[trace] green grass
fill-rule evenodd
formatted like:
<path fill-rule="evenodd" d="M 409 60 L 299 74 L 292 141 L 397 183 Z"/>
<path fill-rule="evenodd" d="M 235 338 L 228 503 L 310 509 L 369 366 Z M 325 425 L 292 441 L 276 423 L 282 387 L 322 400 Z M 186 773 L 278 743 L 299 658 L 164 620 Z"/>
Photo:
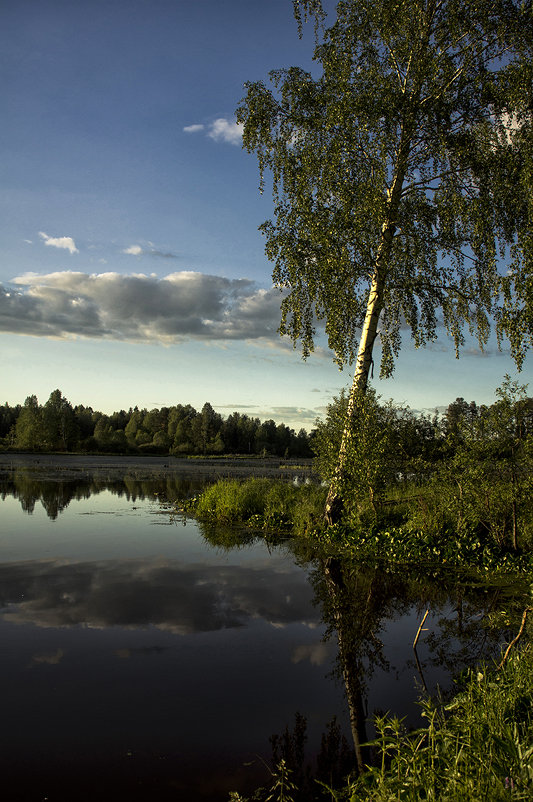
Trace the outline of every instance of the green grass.
<path fill-rule="evenodd" d="M 368 510 L 356 519 L 352 511 L 345 523 L 325 527 L 323 517 L 326 488 L 310 484 L 299 486 L 281 480 L 252 478 L 243 480 L 231 479 L 220 480 L 206 489 L 202 494 L 188 503 L 187 509 L 201 520 L 226 524 L 241 524 L 250 528 L 308 538 L 311 542 L 322 545 L 328 552 L 356 558 L 359 562 L 402 565 L 437 565 L 441 567 L 470 567 L 482 572 L 533 572 L 533 553 L 530 549 L 514 553 L 507 545 L 503 545 L 486 530 L 474 526 L 454 529 L 448 520 L 427 528 L 401 513 L 397 504 L 386 506 L 377 515 Z"/>
<path fill-rule="evenodd" d="M 294 782 L 294 776 L 283 760 L 273 771 L 271 787 L 256 790 L 252 799 L 261 802 L 311 802 L 325 799 L 337 802 L 497 802 L 531 800 L 533 795 L 533 650 L 529 647 L 520 652 L 513 651 L 501 670 L 484 666 L 469 673 L 461 689 L 450 704 L 443 708 L 426 701 L 423 705 L 427 726 L 407 733 L 399 720 L 385 717 L 375 719 L 376 738 L 370 745 L 374 758 L 359 777 L 347 777 L 343 786 L 335 789 L 316 781 L 314 790 L 303 795 Z M 249 802 L 235 792 L 229 796 L 233 802 Z"/>
<path fill-rule="evenodd" d="M 348 782 L 344 790 L 332 796 L 336 799 L 348 799 L 352 802 L 387 802 L 391 800 L 414 802 L 421 800 L 464 802 L 511 800 L 530 800 L 533 796 L 533 652 L 529 646 L 523 651 L 513 653 L 501 670 L 482 667 L 470 672 L 464 687 L 444 710 L 426 702 L 423 707 L 428 726 L 411 733 L 405 733 L 398 719 L 380 719 L 376 721 L 377 737 L 373 744 L 377 754 L 377 763 L 358 779 Z"/>
<path fill-rule="evenodd" d="M 248 479 L 243 481 L 235 480 L 220 480 L 206 489 L 197 499 L 192 500 L 190 508 L 199 519 L 224 523 L 243 523 L 251 527 L 259 529 L 277 530 L 294 534 L 303 534 L 316 526 L 322 517 L 325 495 L 325 489 L 310 484 L 299 487 L 284 481 L 267 479 Z"/>

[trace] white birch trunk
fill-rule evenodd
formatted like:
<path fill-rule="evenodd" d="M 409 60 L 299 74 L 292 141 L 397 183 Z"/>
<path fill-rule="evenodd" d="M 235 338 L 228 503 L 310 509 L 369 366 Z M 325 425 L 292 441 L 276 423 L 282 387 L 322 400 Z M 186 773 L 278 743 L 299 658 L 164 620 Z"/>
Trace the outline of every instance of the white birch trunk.
<path fill-rule="evenodd" d="M 406 141 L 400 149 L 398 160 L 399 167 L 389 193 L 389 211 L 387 221 L 383 223 L 381 239 L 376 256 L 374 271 L 368 297 L 366 314 L 359 345 L 355 371 L 349 398 L 346 421 L 343 433 L 336 471 L 330 486 L 325 507 L 325 520 L 329 526 L 340 520 L 344 507 L 344 502 L 342 486 L 345 475 L 346 459 L 353 436 L 353 421 L 357 398 L 366 393 L 370 371 L 373 361 L 373 349 L 378 330 L 379 319 L 383 306 L 389 259 L 396 227 L 395 222 L 399 206 L 405 172 L 406 156 L 410 145 Z"/>
<path fill-rule="evenodd" d="M 385 255 L 384 250 L 390 251 L 393 233 L 389 231 L 388 243 L 384 232 L 379 254 L 376 260 L 376 267 L 368 296 L 367 309 L 359 345 L 355 371 L 349 398 L 346 421 L 343 433 L 336 472 L 330 486 L 325 507 L 325 519 L 329 526 L 340 520 L 344 506 L 341 487 L 344 477 L 345 462 L 353 435 L 353 419 L 357 398 L 366 392 L 370 370 L 373 362 L 372 356 L 374 343 L 377 335 L 379 319 L 383 304 L 383 293 L 385 280 L 384 271 L 381 263 Z"/>

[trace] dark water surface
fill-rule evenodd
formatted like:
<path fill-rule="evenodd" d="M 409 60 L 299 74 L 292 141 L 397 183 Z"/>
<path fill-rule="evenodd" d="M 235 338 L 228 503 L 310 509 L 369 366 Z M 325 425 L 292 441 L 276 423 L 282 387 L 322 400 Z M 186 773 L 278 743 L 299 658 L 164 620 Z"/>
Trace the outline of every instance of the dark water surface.
<path fill-rule="evenodd" d="M 423 683 L 431 690 L 450 687 L 452 673 L 498 651 L 507 634 L 499 609 L 509 607 L 510 589 L 422 583 L 324 560 L 295 544 L 267 544 L 261 539 L 230 548 L 236 533 L 203 531 L 195 522 L 170 513 L 164 499 L 195 490 L 195 479 L 106 481 L 42 479 L 21 470 L 2 477 L 0 508 L 0 681 L 3 691 L 0 763 L 4 800 L 226 800 L 230 789 L 245 792 L 269 777 L 264 764 L 271 760 L 270 736 L 293 726 L 297 711 L 307 719 L 308 759 L 319 753 L 322 734 L 335 715 L 352 749 L 352 732 L 362 740 L 371 733 L 364 721 L 377 710 L 404 716 L 415 726 L 420 722 L 416 701 Z M 426 605 L 431 609 L 415 660 L 412 643 Z"/>

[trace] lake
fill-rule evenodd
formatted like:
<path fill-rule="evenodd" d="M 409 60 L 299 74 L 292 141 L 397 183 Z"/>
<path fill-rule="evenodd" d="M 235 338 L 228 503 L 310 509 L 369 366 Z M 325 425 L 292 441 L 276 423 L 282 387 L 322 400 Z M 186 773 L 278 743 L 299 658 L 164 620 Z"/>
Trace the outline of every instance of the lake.
<path fill-rule="evenodd" d="M 512 637 L 502 610 L 521 607 L 520 588 L 506 580 L 494 588 L 450 578 L 412 577 L 326 560 L 307 544 L 271 541 L 233 530 L 207 528 L 174 512 L 173 500 L 198 490 L 206 479 L 185 471 L 169 476 L 152 476 L 133 471 L 92 473 L 3 466 L 0 484 L 0 614 L 2 707 L 2 784 L 12 790 L 7 800 L 226 800 L 230 789 L 245 793 L 268 780 L 272 753 L 271 737 L 306 725 L 305 759 L 316 769 L 323 734 L 339 728 L 345 740 L 343 761 L 353 761 L 354 740 L 360 743 L 373 735 L 369 720 L 375 712 L 389 711 L 417 727 L 421 722 L 417 700 L 423 689 L 450 691 L 453 675 L 482 658 L 499 655 L 501 644 Z M 430 611 L 415 654 L 412 644 L 426 607 Z M 283 752 L 283 736 L 277 742 L 277 756 Z"/>

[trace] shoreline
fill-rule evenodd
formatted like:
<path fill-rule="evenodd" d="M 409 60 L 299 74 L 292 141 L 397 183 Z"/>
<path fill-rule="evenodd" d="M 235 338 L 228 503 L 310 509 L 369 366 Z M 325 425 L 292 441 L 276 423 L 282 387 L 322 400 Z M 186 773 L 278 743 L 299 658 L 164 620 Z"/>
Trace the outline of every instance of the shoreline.
<path fill-rule="evenodd" d="M 108 478 L 119 478 L 132 473 L 138 478 L 160 478 L 177 474 L 187 477 L 245 478 L 250 477 L 285 478 L 299 475 L 312 476 L 312 459 L 306 458 L 283 459 L 278 457 L 258 458 L 236 457 L 196 457 L 192 458 L 154 455 L 139 456 L 113 455 L 51 454 L 0 452 L 0 476 L 21 469 L 30 471 L 35 478 L 57 479 L 57 480 L 78 478 L 82 475 L 104 476 Z"/>

